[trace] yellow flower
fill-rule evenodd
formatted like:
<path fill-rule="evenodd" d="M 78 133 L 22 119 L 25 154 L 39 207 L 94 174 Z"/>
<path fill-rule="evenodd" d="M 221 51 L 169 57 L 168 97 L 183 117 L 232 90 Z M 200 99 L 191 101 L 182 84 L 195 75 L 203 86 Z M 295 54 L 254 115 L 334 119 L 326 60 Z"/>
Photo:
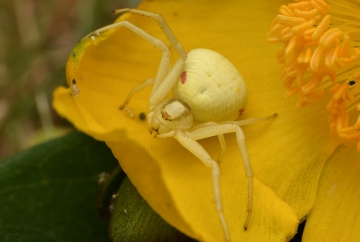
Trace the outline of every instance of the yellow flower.
<path fill-rule="evenodd" d="M 276 112 L 279 116 L 273 120 L 243 127 L 247 145 L 254 172 L 254 201 L 253 212 L 247 232 L 242 227 L 247 215 L 247 181 L 234 134 L 225 135 L 228 148 L 220 167 L 221 171 L 221 184 L 225 218 L 228 224 L 232 241 L 285 241 L 295 234 L 298 222 L 304 219 L 312 209 L 315 218 L 316 212 L 314 205 L 318 191 L 320 201 L 326 201 L 327 190 L 318 190 L 319 179 L 324 176 L 319 185 L 328 189 L 328 176 L 339 166 L 346 172 L 348 167 L 340 164 L 342 148 L 333 156 L 337 143 L 328 138 L 328 128 L 324 123 L 327 119 L 323 100 L 316 103 L 308 110 L 294 110 L 292 102 L 283 102 L 281 85 L 276 82 L 280 68 L 271 55 L 278 49 L 275 45 L 268 45 L 264 37 L 273 16 L 282 1 L 195 1 L 164 1 L 155 0 L 143 2 L 138 8 L 162 14 L 178 39 L 187 50 L 200 47 L 215 50 L 229 59 L 238 69 L 247 83 L 249 99 L 243 118 L 266 116 Z M 148 132 L 147 126 L 141 116 L 148 108 L 149 90 L 136 94 L 129 104 L 136 117 L 132 119 L 119 107 L 131 89 L 137 84 L 155 76 L 162 52 L 126 29 L 121 28 L 85 39 L 76 46 L 70 55 L 67 65 L 67 80 L 69 88 L 59 87 L 54 92 L 54 106 L 59 113 L 68 119 L 80 130 L 108 144 L 120 164 L 140 193 L 154 209 L 168 222 L 186 234 L 201 241 L 224 241 L 224 236 L 214 203 L 211 180 L 211 171 L 173 139 L 154 139 Z M 164 35 L 156 22 L 144 17 L 124 14 L 118 20 L 126 19 L 157 37 L 165 41 Z M 220 151 L 219 142 L 215 137 L 200 141 L 212 157 L 217 157 Z M 343 184 L 338 184 L 331 193 L 341 198 Z M 342 210 L 339 217 L 352 216 L 348 211 Z M 306 226 L 306 232 L 311 234 L 311 226 Z M 328 162 L 330 156 L 335 166 Z M 358 195 L 351 202 L 360 200 Z M 326 197 L 321 200 L 321 193 Z"/>

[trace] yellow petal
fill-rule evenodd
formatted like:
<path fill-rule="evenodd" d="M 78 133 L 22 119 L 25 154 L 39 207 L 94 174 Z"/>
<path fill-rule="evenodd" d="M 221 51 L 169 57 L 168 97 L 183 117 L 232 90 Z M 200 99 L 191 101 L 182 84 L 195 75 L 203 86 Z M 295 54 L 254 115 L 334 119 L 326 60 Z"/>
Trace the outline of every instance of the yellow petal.
<path fill-rule="evenodd" d="M 335 154 L 329 159 L 324 168 L 318 190 L 316 203 L 307 220 L 303 236 L 303 241 L 359 241 L 360 235 L 360 231 L 359 227 L 360 221 L 360 191 L 358 185 L 360 182 L 360 158 L 356 148 L 350 149 L 347 147 L 342 146 L 337 149 Z"/>
<path fill-rule="evenodd" d="M 121 140 L 113 143 L 107 142 L 114 154 L 119 160 L 122 167 L 140 193 L 159 214 L 171 224 L 183 232 L 201 241 L 225 241 L 219 218 L 216 212 L 212 191 L 211 170 L 204 165 L 174 140 L 155 139 L 144 136 L 146 147 L 124 136 Z M 286 237 L 292 236 L 296 232 L 297 224 L 297 217 L 291 208 L 283 201 L 276 196 L 273 191 L 256 179 L 254 186 L 254 211 L 248 230 L 244 232 L 243 225 L 246 219 L 247 201 L 247 182 L 242 169 L 238 169 L 240 160 L 227 156 L 220 165 L 221 175 L 222 192 L 224 203 L 224 212 L 230 231 L 232 241 L 239 241 L 246 238 L 250 241 L 284 241 Z M 210 139 L 201 143 L 206 147 L 212 147 L 217 140 Z"/>
<path fill-rule="evenodd" d="M 247 233 L 241 231 L 246 214 L 247 184 L 240 155 L 233 134 L 226 135 L 228 148 L 225 159 L 221 162 L 221 183 L 224 200 L 225 215 L 235 242 L 243 237 L 250 237 L 257 241 L 278 241 L 294 234 L 297 220 L 304 217 L 314 204 L 318 181 L 323 164 L 337 146 L 328 139 L 327 117 L 324 103 L 318 103 L 309 109 L 295 110 L 294 105 L 295 100 L 287 101 L 282 98 L 284 91 L 279 80 L 280 68 L 274 57 L 279 48 L 266 42 L 265 35 L 275 14 L 282 1 L 228 1 L 224 2 L 192 1 L 181 2 L 171 1 L 144 1 L 140 8 L 162 14 L 186 50 L 199 47 L 212 49 L 224 55 L 238 68 L 248 85 L 249 101 L 243 118 L 258 117 L 278 113 L 278 117 L 274 120 L 244 127 L 247 145 L 254 170 L 255 178 L 253 215 Z M 97 46 L 90 44 L 86 49 L 80 63 L 74 61 L 75 69 L 68 74 L 68 85 L 74 78 L 80 91 L 78 97 L 71 93 L 71 89 L 59 88 L 54 92 L 54 105 L 60 114 L 69 119 L 79 129 L 101 140 L 107 141 L 125 171 L 146 200 L 162 215 L 184 232 L 204 241 L 219 241 L 223 234 L 214 208 L 209 170 L 172 139 L 154 139 L 148 134 L 146 122 L 140 120 L 138 114 L 147 111 L 149 91 L 142 92 L 134 96 L 129 105 L 136 116 L 133 120 L 118 108 L 133 86 L 155 76 L 161 54 L 155 47 L 125 29 L 119 29 L 96 42 Z M 140 16 L 129 16 L 128 20 L 164 40 L 163 34 L 155 22 Z M 201 142 L 212 157 L 217 157 L 220 151 L 217 139 L 209 139 Z"/>

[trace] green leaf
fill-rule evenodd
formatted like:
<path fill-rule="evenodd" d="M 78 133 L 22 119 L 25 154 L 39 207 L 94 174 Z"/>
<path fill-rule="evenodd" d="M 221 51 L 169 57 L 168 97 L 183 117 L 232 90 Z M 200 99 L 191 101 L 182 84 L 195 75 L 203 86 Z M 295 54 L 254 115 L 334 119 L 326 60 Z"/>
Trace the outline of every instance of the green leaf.
<path fill-rule="evenodd" d="M 171 226 L 158 215 L 146 202 L 140 195 L 127 177 L 125 177 L 118 191 L 118 194 L 113 204 L 113 208 L 109 230 L 110 236 L 114 242 L 123 241 L 154 241 L 159 242 L 163 241 L 180 242 L 188 242 L 195 241 L 180 232 Z"/>
<path fill-rule="evenodd" d="M 0 241 L 94 241 L 98 242 L 110 241 L 108 233 L 109 222 L 101 218 L 108 218 L 108 208 L 113 193 L 118 190 L 119 195 L 113 205 L 114 209 L 111 219 L 110 234 L 113 241 L 194 241 L 172 227 L 155 213 L 140 195 L 122 171 L 110 150 L 104 143 L 95 140 L 79 132 L 75 132 L 66 136 L 35 147 L 0 162 Z M 100 173 L 105 180 L 99 184 Z"/>
<path fill-rule="evenodd" d="M 99 190 L 98 179 L 99 174 L 103 172 L 110 172 L 119 165 L 108 147 L 103 143 L 95 140 L 79 132 L 74 132 L 62 138 L 57 139 L 23 152 L 0 162 L 0 241 L 109 241 L 108 234 L 108 222 L 101 221 L 97 208 L 97 202 Z"/>

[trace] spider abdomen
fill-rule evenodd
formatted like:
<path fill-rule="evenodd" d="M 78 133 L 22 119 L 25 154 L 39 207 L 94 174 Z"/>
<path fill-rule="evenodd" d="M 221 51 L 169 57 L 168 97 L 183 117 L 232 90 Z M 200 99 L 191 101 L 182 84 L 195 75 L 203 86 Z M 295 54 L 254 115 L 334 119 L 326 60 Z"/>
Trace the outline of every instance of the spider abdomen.
<path fill-rule="evenodd" d="M 234 120 L 238 118 L 242 113 L 246 104 L 247 98 L 247 94 L 246 85 L 242 77 L 230 61 L 218 53 L 207 49 L 193 49 L 188 54 L 182 74 L 173 89 L 173 97 L 185 103 L 190 107 L 194 120 L 202 122 L 214 121 L 216 122 Z"/>

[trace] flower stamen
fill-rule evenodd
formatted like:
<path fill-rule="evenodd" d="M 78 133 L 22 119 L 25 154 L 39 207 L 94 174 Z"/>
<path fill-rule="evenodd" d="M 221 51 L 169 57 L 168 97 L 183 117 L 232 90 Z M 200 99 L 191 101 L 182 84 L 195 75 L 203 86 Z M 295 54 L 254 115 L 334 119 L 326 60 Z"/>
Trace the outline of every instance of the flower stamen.
<path fill-rule="evenodd" d="M 326 15 L 321 21 L 315 29 L 314 33 L 312 35 L 312 39 L 314 40 L 318 40 L 326 31 L 329 27 L 331 22 L 330 17 L 330 15 Z"/>
<path fill-rule="evenodd" d="M 349 0 L 338 1 L 337 0 L 294 0 L 294 2 L 280 7 L 279 13 L 273 21 L 271 29 L 266 36 L 269 42 L 284 42 L 284 49 L 278 53 L 277 59 L 282 65 L 281 78 L 286 89 L 285 96 L 287 98 L 298 94 L 298 100 L 297 107 L 302 107 L 322 99 L 326 89 L 329 93 L 330 99 L 327 106 L 329 113 L 330 136 L 336 140 L 347 145 L 356 145 L 360 151 L 360 115 L 355 120 L 353 114 L 360 111 L 360 69 L 360 50 L 359 46 L 360 38 L 360 19 L 358 15 L 358 6 Z M 355 122 L 351 126 L 349 122 Z"/>

